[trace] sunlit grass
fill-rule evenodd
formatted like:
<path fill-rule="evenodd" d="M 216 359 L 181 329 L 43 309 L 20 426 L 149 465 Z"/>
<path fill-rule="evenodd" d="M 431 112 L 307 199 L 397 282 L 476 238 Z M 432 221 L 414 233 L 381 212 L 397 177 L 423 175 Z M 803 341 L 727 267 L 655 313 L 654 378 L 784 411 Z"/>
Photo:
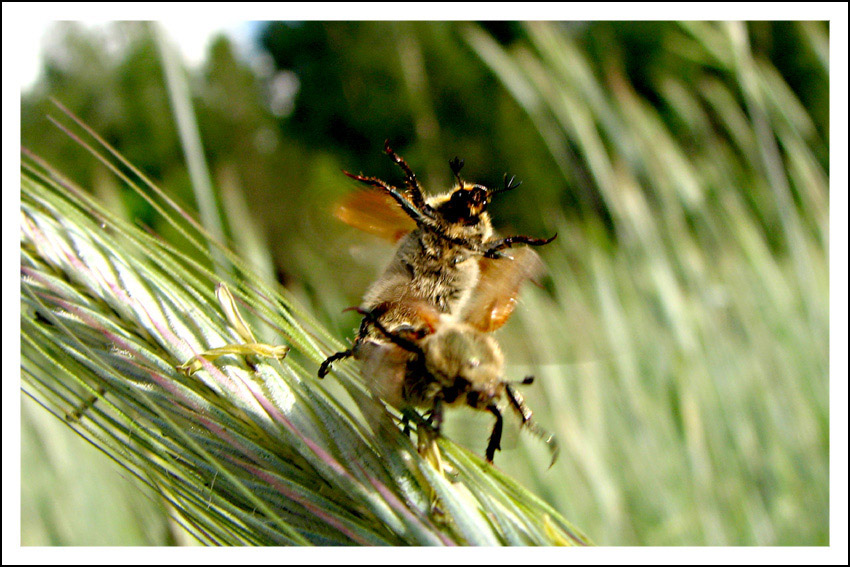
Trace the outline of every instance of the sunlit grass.
<path fill-rule="evenodd" d="M 27 156 L 22 176 L 21 265 L 22 315 L 22 375 L 24 392 L 124 467 L 135 480 L 147 486 L 178 523 L 198 541 L 207 544 L 347 545 L 580 544 L 586 541 L 557 512 L 479 458 L 439 439 L 453 478 L 442 477 L 417 451 L 381 404 L 370 396 L 349 368 L 337 380 L 318 381 L 314 371 L 326 353 L 339 348 L 316 323 L 271 286 L 254 277 L 236 256 L 221 247 L 218 252 L 241 271 L 228 284 L 250 325 L 261 320 L 274 331 L 263 342 L 292 346 L 289 357 L 276 361 L 254 356 L 220 357 L 214 363 L 202 358 L 195 372 L 181 372 L 178 367 L 204 351 L 243 340 L 233 328 L 234 317 L 222 312 L 213 294 L 218 279 L 198 226 L 166 201 L 158 209 L 183 230 L 196 255 L 179 252 L 165 242 L 115 218 L 35 156 Z M 134 189 L 157 201 L 165 198 L 153 187 L 147 187 L 116 156 L 102 158 Z"/>
<path fill-rule="evenodd" d="M 540 250 L 550 272 L 544 289 L 524 288 L 518 312 L 498 336 L 508 356 L 510 379 L 535 374 L 535 384 L 523 392 L 539 423 L 559 434 L 561 458 L 550 471 L 545 447 L 507 427 L 505 447 L 488 475 L 476 468 L 490 422 L 460 411 L 447 416 L 446 434 L 476 456 L 447 442 L 442 446 L 476 496 L 505 503 L 518 500 L 498 479 L 503 470 L 603 545 L 826 545 L 829 534 L 828 259 L 829 172 L 823 162 L 830 150 L 814 116 L 772 63 L 750 49 L 746 23 L 669 23 L 663 46 L 670 68 L 657 69 L 641 87 L 632 85 L 618 41 L 601 35 L 594 56 L 573 27 L 539 21 L 524 26 L 526 37 L 506 48 L 476 26 L 463 26 L 463 38 L 524 112 L 563 179 L 577 194 L 594 195 L 610 218 L 594 218 L 560 210 L 539 211 L 559 239 Z M 99 400 L 75 426 L 151 486 L 151 509 L 183 509 L 188 531 L 211 543 L 434 542 L 428 506 L 432 483 L 449 492 L 452 487 L 429 475 L 410 444 L 356 386 L 357 363 L 340 364 L 340 381 L 315 381 L 317 362 L 351 336 L 324 331 L 303 308 L 264 283 L 234 255 L 226 255 L 228 280 L 262 340 L 294 347 L 283 364 L 257 361 L 261 381 L 238 357 L 201 371 L 195 381 L 171 373 L 194 353 L 234 340 L 212 294 L 217 281 L 204 234 L 157 197 L 162 213 L 189 244 L 179 252 L 150 235 L 133 232 L 112 218 L 98 231 L 101 211 L 50 179 L 54 172 L 37 167 L 24 173 L 24 209 L 45 224 L 65 251 L 81 230 L 92 238 L 103 273 L 134 273 L 144 297 L 153 298 L 158 325 L 151 329 L 151 313 L 110 306 L 103 283 L 88 277 L 101 297 L 67 275 L 78 268 L 47 246 L 36 254 L 27 240 L 21 264 L 43 277 L 36 289 L 101 317 L 84 321 L 50 304 L 57 316 L 23 320 L 25 394 L 46 403 L 59 418 L 93 395 Z M 216 457 L 248 450 L 276 470 L 297 473 L 310 503 L 331 503 L 340 530 L 293 521 L 297 504 L 279 507 L 284 472 L 261 479 Z M 160 381 L 126 375 L 89 363 L 59 361 L 69 352 L 91 361 L 123 362 L 127 349 L 86 352 L 71 337 L 95 340 L 115 315 L 125 318 L 112 332 L 135 345 L 157 364 Z M 317 312 L 338 314 L 351 300 L 342 296 L 337 266 L 307 245 L 291 251 Z M 319 434 L 320 444 L 343 463 L 365 459 L 338 495 L 327 486 L 327 462 L 290 445 L 294 432 L 270 427 L 278 415 L 272 408 L 286 408 L 294 426 Z M 485 528 L 453 501 L 466 531 L 448 534 L 449 541 L 523 543 L 554 540 L 544 519 L 518 534 L 507 523 Z M 792 23 L 801 49 L 815 54 L 810 80 L 829 82 L 828 28 L 818 22 Z M 197 425 L 182 427 L 203 411 L 184 402 L 191 399 L 232 427 L 250 427 L 244 438 L 212 441 Z M 191 453 L 205 462 L 202 472 L 170 459 L 176 445 L 197 439 L 204 442 Z M 351 513 L 345 506 L 365 495 L 370 474 L 391 488 Z M 322 156 L 315 185 L 338 185 L 340 163 Z M 104 542 L 70 537 L 52 525 L 52 543 Z M 41 308 L 22 286 L 25 316 Z M 286 230 L 314 232 L 324 239 L 321 225 L 298 224 Z M 303 213 L 309 198 L 299 193 L 289 206 Z M 534 207 L 535 179 L 525 176 L 529 204 Z M 332 416 L 334 428 L 311 425 L 318 416 Z M 175 400 L 181 400 L 179 421 L 168 423 Z M 163 521 L 172 543 L 181 531 Z M 172 326 L 179 331 L 169 338 L 154 334 Z M 162 392 L 172 381 L 182 399 Z M 73 332 L 59 342 L 60 322 Z M 248 226 L 244 213 L 229 226 Z M 130 253 L 120 271 L 111 264 Z M 324 471 L 318 484 L 306 472 Z M 162 470 L 171 475 L 163 490 Z"/>
<path fill-rule="evenodd" d="M 662 103 L 651 106 L 635 92 L 613 58 L 604 69 L 595 68 L 572 39 L 550 22 L 526 26 L 534 47 L 506 51 L 472 27 L 466 37 L 528 113 L 565 174 L 583 168 L 613 216 L 613 236 L 574 226 L 552 214 L 554 228 L 562 236 L 543 254 L 551 270 L 552 295 L 532 289 L 517 334 L 533 333 L 549 412 L 538 414 L 544 423 L 556 423 L 565 444 L 564 474 L 583 481 L 547 493 L 556 506 L 582 521 L 595 540 L 607 543 L 729 545 L 752 544 L 826 545 L 829 531 L 828 404 L 828 176 L 814 157 L 820 142 L 805 110 L 773 67 L 749 53 L 744 24 L 685 23 L 678 36 L 679 48 L 724 67 L 722 79 L 708 74 L 696 84 L 684 84 L 674 75 L 658 77 Z M 567 146 L 579 163 L 568 163 Z"/>

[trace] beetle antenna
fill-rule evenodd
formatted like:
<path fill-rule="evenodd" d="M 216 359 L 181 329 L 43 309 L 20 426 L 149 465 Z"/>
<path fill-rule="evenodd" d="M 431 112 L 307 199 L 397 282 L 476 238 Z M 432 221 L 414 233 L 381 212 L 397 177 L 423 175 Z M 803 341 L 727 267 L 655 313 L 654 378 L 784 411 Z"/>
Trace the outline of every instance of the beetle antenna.
<path fill-rule="evenodd" d="M 506 192 L 518 188 L 522 184 L 521 180 L 515 183 L 515 176 L 511 176 L 509 180 L 506 172 L 503 177 L 503 187 L 499 189 L 492 191 L 491 194 L 496 194 Z"/>
<path fill-rule="evenodd" d="M 459 175 L 459 171 L 460 172 L 464 165 L 464 160 L 460 159 L 457 156 L 448 162 L 453 173 L 459 184 L 460 188 L 463 188 L 463 182 Z"/>

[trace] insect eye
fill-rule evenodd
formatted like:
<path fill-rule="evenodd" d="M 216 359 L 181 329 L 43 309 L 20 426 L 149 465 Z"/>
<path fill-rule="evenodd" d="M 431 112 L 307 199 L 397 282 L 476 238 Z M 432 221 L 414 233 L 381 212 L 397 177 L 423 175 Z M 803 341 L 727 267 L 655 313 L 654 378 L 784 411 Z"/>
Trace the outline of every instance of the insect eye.
<path fill-rule="evenodd" d="M 487 189 L 479 185 L 476 185 L 468 189 L 461 189 L 457 190 L 452 194 L 451 199 L 455 207 L 462 210 L 479 209 L 483 209 L 488 203 Z"/>
<path fill-rule="evenodd" d="M 470 190 L 466 189 L 459 189 L 453 192 L 451 196 L 451 201 L 456 204 L 461 204 L 466 202 L 469 200 L 469 196 Z"/>

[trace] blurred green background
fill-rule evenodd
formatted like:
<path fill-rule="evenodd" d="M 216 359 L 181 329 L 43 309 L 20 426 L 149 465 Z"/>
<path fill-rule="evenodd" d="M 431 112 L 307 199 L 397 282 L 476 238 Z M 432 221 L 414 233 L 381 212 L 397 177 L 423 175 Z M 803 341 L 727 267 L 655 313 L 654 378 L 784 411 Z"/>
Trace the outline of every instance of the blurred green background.
<path fill-rule="evenodd" d="M 432 193 L 452 183 L 449 158 L 465 158 L 464 178 L 493 186 L 507 173 L 525 181 L 520 189 L 499 196 L 491 208 L 497 231 L 559 238 L 540 251 L 551 272 L 541 287 L 529 286 L 512 321 L 498 333 L 508 357 L 511 378 L 533 374 L 539 379 L 524 392 L 541 425 L 559 434 L 563 449 L 559 463 L 547 471 L 546 449 L 530 437 L 511 433 L 495 463 L 551 503 L 599 545 L 827 545 L 829 541 L 829 265 L 829 25 L 825 22 L 478 22 L 255 22 L 252 49 L 246 53 L 222 36 L 211 45 L 202 68 L 188 72 L 192 103 L 227 240 L 268 278 L 276 278 L 341 340 L 353 337 L 359 318 L 341 310 L 354 304 L 393 252 L 389 246 L 339 223 L 331 214 L 334 203 L 356 189 L 342 169 L 400 182 L 401 174 L 381 150 L 388 139 Z M 165 79 L 161 30 L 148 24 L 120 22 L 97 32 L 70 22 L 56 25 L 39 82 L 22 95 L 22 144 L 123 214 L 167 238 L 178 238 L 142 200 L 122 191 L 106 170 L 46 118 L 58 114 L 51 96 L 69 108 L 186 208 L 198 210 L 169 95 L 176 87 Z M 117 467 L 24 396 L 22 403 L 22 545 L 174 544 L 186 542 L 157 498 L 132 486 Z M 491 425 L 487 417 L 460 410 L 448 416 L 447 435 L 473 448 L 483 448 Z"/>

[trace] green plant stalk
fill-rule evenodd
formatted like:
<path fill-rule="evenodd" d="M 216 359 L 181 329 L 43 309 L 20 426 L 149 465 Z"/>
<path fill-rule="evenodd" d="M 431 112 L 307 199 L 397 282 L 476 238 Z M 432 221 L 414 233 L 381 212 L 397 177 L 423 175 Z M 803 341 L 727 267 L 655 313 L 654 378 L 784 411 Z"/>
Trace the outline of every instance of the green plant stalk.
<path fill-rule="evenodd" d="M 447 458 L 457 477 L 443 479 L 423 460 L 381 404 L 373 399 L 349 370 L 339 377 L 343 393 L 333 394 L 291 355 L 281 362 L 252 357 L 224 356 L 213 362 L 200 358 L 202 369 L 187 377 L 176 368 L 195 355 L 238 339 L 211 294 L 217 281 L 209 257 L 191 258 L 114 217 L 44 164 L 26 158 L 22 175 L 21 287 L 22 291 L 22 374 L 25 392 L 67 423 L 168 501 L 197 540 L 212 544 L 427 545 L 587 543 L 577 532 L 551 531 L 537 505 L 520 514 L 515 497 L 524 491 L 476 457 Z M 310 336 L 315 324 L 288 310 L 289 301 L 269 286 L 233 284 L 236 301 L 260 315 L 279 335 L 259 340 L 279 345 L 283 336 L 311 364 L 332 349 L 325 332 Z M 436 493 L 445 515 L 434 515 L 432 495 Z M 482 475 L 494 480 L 490 488 L 470 481 Z M 166 203 L 161 210 L 177 219 L 182 215 Z M 140 191 L 130 173 L 121 176 Z M 569 525 L 558 517 L 557 526 Z"/>
<path fill-rule="evenodd" d="M 536 127 L 568 183 L 600 198 L 611 216 L 610 226 L 559 211 L 545 211 L 560 236 L 543 254 L 552 274 L 552 296 L 532 290 L 522 298 L 530 307 L 513 315 L 522 324 L 514 338 L 533 335 L 537 372 L 551 407 L 533 405 L 564 442 L 571 478 L 584 480 L 550 493 L 561 509 L 578 510 L 596 541 L 639 544 L 825 545 L 829 540 L 829 400 L 828 173 L 816 157 L 826 149 L 808 112 L 770 60 L 749 50 L 749 23 L 671 22 L 663 27 L 664 64 L 652 67 L 640 89 L 631 83 L 623 47 L 603 24 L 589 33 L 554 22 L 533 22 L 524 25 L 525 40 L 502 46 L 476 26 L 464 29 L 465 38 Z M 824 26 L 793 24 L 796 32 L 813 46 L 822 46 Z M 825 69 L 812 69 L 818 79 L 829 79 Z M 651 88 L 658 100 L 642 95 Z"/>

